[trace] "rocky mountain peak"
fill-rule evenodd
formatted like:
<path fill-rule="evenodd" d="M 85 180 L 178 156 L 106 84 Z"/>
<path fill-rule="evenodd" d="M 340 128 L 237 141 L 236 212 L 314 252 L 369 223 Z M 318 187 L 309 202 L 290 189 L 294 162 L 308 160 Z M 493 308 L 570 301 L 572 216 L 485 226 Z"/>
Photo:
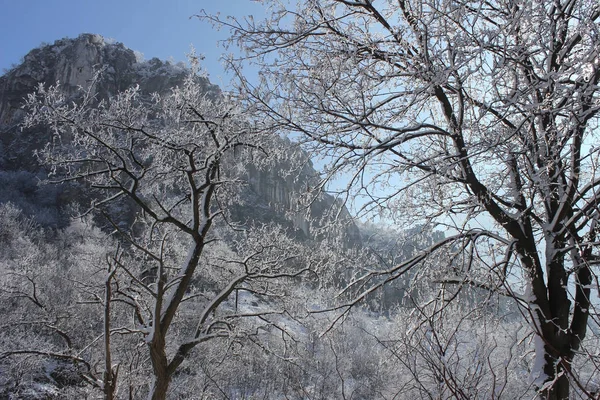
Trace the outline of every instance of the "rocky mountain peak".
<path fill-rule="evenodd" d="M 23 98 L 33 91 L 38 84 L 54 85 L 59 83 L 67 95 L 74 94 L 78 87 L 87 87 L 97 72 L 101 72 L 100 79 L 96 87 L 99 97 L 105 97 L 139 83 L 141 91 L 149 93 L 165 91 L 181 82 L 188 71 L 183 63 L 175 64 L 155 58 L 145 61 L 139 54 L 120 43 L 105 39 L 101 35 L 85 33 L 73 39 L 65 38 L 32 50 L 23 58 L 23 62 L 0 78 L 0 126 L 9 127 L 20 121 L 22 114 L 21 106 Z M 218 87 L 210 84 L 208 80 L 204 79 L 207 91 L 218 91 Z"/>
<path fill-rule="evenodd" d="M 22 99 L 34 90 L 39 83 L 52 84 L 60 82 L 65 92 L 71 94 L 80 86 L 86 86 L 94 76 L 95 72 L 106 66 L 111 66 L 114 76 L 105 80 L 114 82 L 112 89 L 117 90 L 128 82 L 123 78 L 129 74 L 133 65 L 137 62 L 134 52 L 119 43 L 107 44 L 102 36 L 93 34 L 83 34 L 74 39 L 61 39 L 56 41 L 51 45 L 46 45 L 32 50 L 23 58 L 23 62 L 9 71 L 0 78 L 0 125 L 10 126 L 20 121 Z"/>

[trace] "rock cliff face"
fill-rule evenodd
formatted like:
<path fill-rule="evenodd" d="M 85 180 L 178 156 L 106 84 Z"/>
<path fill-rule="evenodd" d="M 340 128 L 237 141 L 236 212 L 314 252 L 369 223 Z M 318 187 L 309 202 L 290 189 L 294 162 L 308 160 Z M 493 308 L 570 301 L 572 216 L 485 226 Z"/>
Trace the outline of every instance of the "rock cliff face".
<path fill-rule="evenodd" d="M 104 89 L 115 91 L 126 87 L 131 80 L 132 66 L 137 62 L 134 53 L 121 44 L 107 45 L 102 37 L 98 35 L 84 34 L 73 40 L 66 39 L 58 40 L 52 45 L 32 50 L 24 58 L 23 63 L 0 78 L 0 124 L 9 126 L 19 121 L 21 112 L 20 108 L 22 100 L 40 82 L 54 83 L 60 82 L 66 93 L 72 94 L 78 86 L 86 86 L 92 78 L 96 70 L 106 67 L 111 70 L 104 82 L 112 84 Z"/>
<path fill-rule="evenodd" d="M 41 194 L 32 182 L 45 174 L 33 156 L 34 151 L 44 146 L 49 140 L 48 133 L 36 131 L 21 131 L 19 124 L 24 114 L 22 107 L 23 99 L 41 83 L 52 85 L 59 83 L 67 95 L 74 95 L 78 87 L 86 87 L 98 71 L 102 71 L 95 91 L 99 98 L 106 98 L 133 85 L 139 85 L 143 93 L 164 92 L 181 82 L 188 72 L 184 64 L 174 64 L 155 59 L 144 61 L 137 58 L 135 52 L 118 43 L 108 43 L 101 35 L 83 34 L 77 38 L 57 40 L 54 44 L 35 49 L 25 56 L 23 62 L 0 78 L 0 185 L 5 181 L 10 190 L 0 195 L 0 202 L 28 197 L 25 202 L 33 209 L 41 198 L 48 202 L 47 193 Z M 280 176 L 276 167 L 271 171 L 258 170 L 249 162 L 246 169 L 248 183 L 245 204 L 241 204 L 233 213 L 241 220 L 251 220 L 261 222 L 275 221 L 290 226 L 301 236 L 315 238 L 323 224 L 327 213 L 335 204 L 334 198 L 322 194 L 308 209 L 299 207 L 301 195 L 306 192 L 315 173 L 309 162 L 294 176 Z M 350 244 L 359 240 L 359 232 L 355 225 L 349 221 L 338 233 L 345 243 Z M 202 82 L 207 92 L 217 95 L 221 90 L 204 78 Z M 56 203 L 67 201 L 74 194 L 54 193 Z M 10 185 L 16 174 L 28 184 Z M 32 193 L 16 193 L 23 187 L 29 187 Z M 292 146 L 282 139 L 281 146 Z"/>

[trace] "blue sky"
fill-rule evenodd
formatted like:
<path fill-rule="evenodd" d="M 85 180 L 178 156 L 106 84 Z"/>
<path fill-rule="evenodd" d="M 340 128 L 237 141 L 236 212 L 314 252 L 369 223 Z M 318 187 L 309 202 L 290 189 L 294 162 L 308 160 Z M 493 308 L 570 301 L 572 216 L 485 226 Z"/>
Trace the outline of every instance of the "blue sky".
<path fill-rule="evenodd" d="M 205 55 L 204 67 L 209 73 L 209 77 L 214 83 L 223 84 L 228 82 L 218 61 L 219 57 L 224 50 L 217 46 L 217 41 L 228 36 L 226 31 L 217 32 L 208 24 L 190 16 L 197 14 L 203 9 L 210 13 L 219 12 L 223 15 L 234 15 L 240 17 L 251 14 L 258 18 L 262 16 L 264 7 L 258 2 L 249 0 L 96 0 L 0 0 L 0 73 L 13 64 L 19 63 L 22 57 L 43 42 L 52 43 L 56 40 L 66 37 L 75 37 L 82 33 L 96 33 L 123 43 L 132 50 L 140 51 L 148 59 L 155 57 L 163 59 L 185 60 L 185 55 L 193 44 L 197 52 Z"/>

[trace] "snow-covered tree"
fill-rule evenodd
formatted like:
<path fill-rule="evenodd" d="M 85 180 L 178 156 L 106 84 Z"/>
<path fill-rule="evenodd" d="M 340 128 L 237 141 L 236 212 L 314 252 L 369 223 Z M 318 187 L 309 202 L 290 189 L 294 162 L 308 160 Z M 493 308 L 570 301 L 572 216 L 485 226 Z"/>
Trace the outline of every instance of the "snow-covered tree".
<path fill-rule="evenodd" d="M 95 300 L 104 307 L 105 378 L 98 377 L 95 384 L 104 389 L 106 398 L 111 398 L 118 389 L 117 364 L 123 363 L 123 355 L 111 349 L 111 335 L 136 335 L 142 338 L 151 364 L 150 399 L 165 399 L 171 382 L 193 350 L 212 340 L 235 341 L 254 332 L 257 325 L 276 325 L 272 317 L 286 312 L 286 307 L 278 308 L 273 301 L 270 306 L 251 310 L 238 304 L 238 296 L 249 293 L 255 296 L 283 295 L 279 279 L 287 278 L 295 283 L 320 260 L 288 238 L 285 231 L 267 228 L 236 232 L 227 216 L 229 205 L 236 203 L 244 164 L 252 156 L 255 168 L 260 168 L 261 159 L 269 151 L 270 135 L 234 102 L 222 94 L 206 90 L 202 80 L 192 71 L 181 86 L 164 95 L 144 95 L 135 87 L 103 100 L 96 98 L 93 83 L 75 98 L 67 99 L 59 86 L 46 88 L 42 85 L 28 100 L 27 126 L 51 126 L 54 140 L 37 155 L 51 169 L 50 180 L 59 183 L 82 181 L 95 193 L 92 211 L 105 217 L 109 227 L 118 235 L 120 246 L 107 261 L 106 280 Z M 118 313 L 130 313 L 129 321 L 114 316 Z M 243 316 L 246 322 L 234 323 Z"/>
<path fill-rule="evenodd" d="M 0 327 L 0 367 L 2 378 L 0 382 L 0 396 L 26 398 L 57 395 L 61 389 L 71 390 L 71 397 L 84 397 L 90 389 L 80 387 L 86 380 L 93 383 L 96 363 L 102 359 L 102 351 L 98 352 L 96 346 L 101 329 L 102 311 L 89 301 L 104 277 L 105 259 L 111 250 L 112 239 L 86 221 L 73 221 L 71 225 L 58 232 L 41 228 L 32 217 L 27 217 L 14 205 L 7 203 L 0 205 L 0 241 L 3 249 L 0 259 L 0 308 L 3 318 Z"/>
<path fill-rule="evenodd" d="M 591 319 L 595 319 L 593 292 L 597 275 L 599 152 L 597 148 L 600 68 L 600 6 L 596 0 L 564 0 L 551 1 L 497 0 L 477 2 L 462 0 L 320 0 L 300 1 L 295 5 L 269 0 L 262 2 L 272 11 L 265 21 L 226 19 L 204 14 L 199 17 L 232 30 L 232 43 L 242 45 L 241 59 L 229 58 L 231 68 L 240 75 L 239 88 L 249 104 L 325 160 L 327 182 L 345 198 L 353 199 L 355 210 L 396 223 L 402 229 L 419 224 L 433 231 L 445 231 L 446 237 L 405 262 L 369 274 L 392 280 L 425 263 L 438 269 L 430 278 L 446 288 L 439 295 L 443 302 L 460 298 L 456 293 L 467 287 L 485 289 L 513 298 L 536 337 L 536 356 L 530 367 L 533 381 L 542 399 L 568 399 L 572 387 L 586 397 L 594 394 L 572 366 L 581 352 Z M 259 69 L 259 81 L 242 77 L 244 61 Z"/>

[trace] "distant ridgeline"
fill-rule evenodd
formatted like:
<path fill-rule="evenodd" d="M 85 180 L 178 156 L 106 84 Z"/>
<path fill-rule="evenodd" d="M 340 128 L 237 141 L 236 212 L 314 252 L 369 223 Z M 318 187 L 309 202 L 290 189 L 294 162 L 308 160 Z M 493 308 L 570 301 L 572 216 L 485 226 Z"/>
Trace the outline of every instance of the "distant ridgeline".
<path fill-rule="evenodd" d="M 3 189 L 0 193 L 0 203 L 9 201 L 15 203 L 27 214 L 33 216 L 43 225 L 60 227 L 66 223 L 68 216 L 63 210 L 64 206 L 74 201 L 90 201 L 88 191 L 79 185 L 38 186 L 38 182 L 46 177 L 46 172 L 38 165 L 33 153 L 47 144 L 51 137 L 48 131 L 33 129 L 22 131 L 19 125 L 25 113 L 21 107 L 26 96 L 34 91 L 40 82 L 48 86 L 59 82 L 66 95 L 76 97 L 78 88 L 88 86 L 97 71 L 103 71 L 94 89 L 98 98 L 105 99 L 134 85 L 139 85 L 142 94 L 166 93 L 169 89 L 182 83 L 189 70 L 183 63 L 174 64 L 154 58 L 144 62 L 137 54 L 120 43 L 109 43 L 101 35 L 83 34 L 75 39 L 62 39 L 31 51 L 24 57 L 23 62 L 0 77 L 0 184 Z M 231 213 L 239 222 L 256 223 L 275 222 L 293 229 L 300 238 L 317 238 L 330 210 L 339 206 L 333 197 L 323 194 L 307 208 L 298 206 L 300 197 L 307 191 L 316 174 L 309 160 L 304 160 L 296 174 L 279 175 L 280 168 L 264 171 L 248 163 L 245 172 L 247 183 L 242 202 Z M 348 246 L 360 241 L 360 233 L 343 206 L 342 213 L 335 213 L 343 217 L 337 229 L 340 240 Z M 198 77 L 209 95 L 219 96 L 221 90 L 206 78 Z M 281 145 L 290 147 L 290 157 L 307 157 L 301 151 L 293 150 L 290 143 L 282 138 Z"/>

